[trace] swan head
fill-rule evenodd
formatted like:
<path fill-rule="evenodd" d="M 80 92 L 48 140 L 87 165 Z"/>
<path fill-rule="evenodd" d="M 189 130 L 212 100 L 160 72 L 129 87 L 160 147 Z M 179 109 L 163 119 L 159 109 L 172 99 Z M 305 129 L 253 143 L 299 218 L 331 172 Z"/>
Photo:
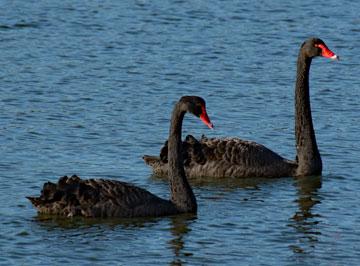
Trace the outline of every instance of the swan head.
<path fill-rule="evenodd" d="M 318 38 L 313 37 L 304 42 L 301 47 L 301 51 L 311 58 L 318 56 L 320 56 L 334 60 L 338 60 L 340 59 L 338 55 L 337 55 L 329 49 L 325 43 L 325 42 Z"/>
<path fill-rule="evenodd" d="M 203 122 L 207 126 L 212 129 L 213 125 L 210 120 L 206 111 L 206 104 L 204 99 L 200 97 L 196 96 L 184 96 L 180 99 L 179 103 L 184 107 L 184 110 L 200 118 Z"/>

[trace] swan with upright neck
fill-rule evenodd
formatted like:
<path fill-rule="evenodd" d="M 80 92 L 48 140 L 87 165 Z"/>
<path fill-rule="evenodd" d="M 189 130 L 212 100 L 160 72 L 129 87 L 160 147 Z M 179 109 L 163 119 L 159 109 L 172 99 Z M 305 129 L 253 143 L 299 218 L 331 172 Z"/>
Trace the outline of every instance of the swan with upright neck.
<path fill-rule="evenodd" d="M 70 217 L 74 216 L 97 217 L 139 217 L 150 216 L 154 217 L 184 213 L 196 213 L 197 209 L 197 203 L 193 192 L 186 178 L 183 163 L 181 151 L 181 139 L 182 123 L 185 113 L 188 112 L 198 117 L 211 129 L 212 125 L 206 111 L 205 102 L 202 98 L 195 96 L 183 96 L 175 105 L 172 114 L 169 134 L 168 157 L 169 164 L 168 175 L 170 182 L 170 190 L 171 196 L 170 200 L 163 199 L 141 188 L 131 185 L 127 183 L 114 180 L 98 179 L 89 179 L 83 180 L 76 176 L 68 177 L 64 176 L 56 183 L 49 182 L 45 183 L 39 197 L 27 197 L 40 213 L 58 215 Z"/>
<path fill-rule="evenodd" d="M 284 158 L 262 145 L 254 142 L 242 140 L 238 138 L 208 138 L 204 137 L 198 140 L 189 135 L 183 143 L 183 155 L 186 173 L 190 177 L 276 177 L 321 175 L 322 171 L 322 160 L 317 145 L 312 121 L 309 91 L 309 76 L 310 66 L 313 58 L 319 56 L 332 59 L 340 59 L 326 45 L 321 39 L 315 38 L 310 38 L 302 44 L 299 53 L 297 63 L 297 75 L 295 89 L 295 127 L 296 149 L 297 156 L 295 160 L 288 160 Z M 150 156 L 146 155 L 142 158 L 152 169 L 155 175 L 162 176 L 166 176 L 168 169 L 167 141 L 161 151 L 160 156 Z"/>

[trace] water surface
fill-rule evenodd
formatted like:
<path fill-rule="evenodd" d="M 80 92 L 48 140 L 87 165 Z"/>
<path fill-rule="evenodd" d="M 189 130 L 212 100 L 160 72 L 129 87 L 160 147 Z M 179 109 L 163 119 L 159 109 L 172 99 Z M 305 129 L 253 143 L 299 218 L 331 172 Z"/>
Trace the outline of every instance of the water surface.
<path fill-rule="evenodd" d="M 359 48 L 360 4 L 353 1 L 270 1 L 179 1 L 92 1 L 77 3 L 73 1 L 2 1 L 0 12 L 0 142 L 0 265 L 59 265 L 65 263 L 80 265 L 188 264 L 194 265 L 356 265 L 360 260 L 360 217 L 358 194 L 360 188 L 359 145 Z M 198 214 L 154 219 L 124 220 L 68 220 L 39 216 L 24 196 L 38 194 L 44 181 L 75 173 L 82 177 L 102 177 L 131 182 L 163 197 L 168 197 L 168 183 L 153 176 L 141 159 L 142 154 L 157 154 L 167 136 L 172 105 L 183 95 L 196 94 L 206 98 L 208 112 L 217 130 L 211 131 L 190 115 L 184 123 L 184 134 L 216 136 L 235 136 L 259 142 L 288 158 L 294 158 L 294 89 L 296 58 L 300 44 L 310 36 L 317 36 L 323 39 L 332 50 L 341 56 L 342 61 L 334 62 L 321 58 L 314 60 L 311 71 L 311 94 L 313 118 L 319 147 L 325 168 L 322 177 L 242 180 L 191 180 L 199 205 Z"/>

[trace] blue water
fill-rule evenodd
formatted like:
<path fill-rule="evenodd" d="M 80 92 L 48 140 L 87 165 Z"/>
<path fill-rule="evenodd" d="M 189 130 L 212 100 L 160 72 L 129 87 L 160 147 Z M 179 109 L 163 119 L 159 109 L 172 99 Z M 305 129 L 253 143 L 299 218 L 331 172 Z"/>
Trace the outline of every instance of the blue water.
<path fill-rule="evenodd" d="M 5 265 L 134 265 L 224 265 L 357 265 L 360 260 L 360 213 L 359 202 L 360 180 L 359 98 L 360 94 L 360 4 L 356 1 L 211 1 L 1 1 L 0 20 L 0 264 Z M 313 178 L 265 180 L 191 180 L 198 202 L 198 215 L 136 220 L 65 220 L 39 216 L 24 196 L 38 194 L 44 182 L 75 173 L 82 177 L 104 177 L 131 182 L 163 197 L 169 197 L 168 184 L 163 180 L 153 177 L 141 158 L 143 154 L 157 154 L 167 136 L 171 107 L 182 95 L 193 94 L 206 98 L 208 111 L 216 130 L 210 131 L 195 118 L 187 115 L 184 125 L 184 134 L 216 136 L 237 136 L 259 142 L 288 158 L 294 158 L 294 88 L 296 61 L 299 45 L 310 36 L 319 36 L 343 61 L 334 62 L 321 58 L 314 60 L 311 71 L 311 97 L 315 130 L 324 165 L 323 176 Z"/>

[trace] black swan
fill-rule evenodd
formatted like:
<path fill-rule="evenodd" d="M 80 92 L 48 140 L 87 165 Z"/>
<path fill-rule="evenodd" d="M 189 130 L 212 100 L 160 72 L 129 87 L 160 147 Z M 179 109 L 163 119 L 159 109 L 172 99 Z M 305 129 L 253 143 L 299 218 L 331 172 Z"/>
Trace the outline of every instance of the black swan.
<path fill-rule="evenodd" d="M 296 145 L 297 155 L 295 160 L 288 160 L 284 158 L 260 144 L 235 138 L 210 138 L 202 137 L 202 139 L 198 140 L 191 136 L 187 136 L 182 146 L 185 169 L 188 177 L 279 177 L 320 175 L 322 171 L 322 163 L 316 142 L 311 113 L 309 90 L 309 76 L 310 66 L 313 58 L 317 56 L 321 56 L 332 59 L 340 59 L 330 50 L 329 50 L 323 41 L 317 38 L 310 38 L 302 44 L 299 53 L 297 63 L 297 75 L 295 91 L 295 125 Z M 166 141 L 159 157 L 146 155 L 143 158 L 146 164 L 152 167 L 154 174 L 161 177 L 166 176 L 168 169 Z"/>
<path fill-rule="evenodd" d="M 205 102 L 202 98 L 195 96 L 183 96 L 176 104 L 172 113 L 168 145 L 169 175 L 171 196 L 170 200 L 162 199 L 151 193 L 141 188 L 122 182 L 114 180 L 96 179 L 91 179 L 83 180 L 76 176 L 73 176 L 69 178 L 65 176 L 60 178 L 57 184 L 49 182 L 45 183 L 39 197 L 27 197 L 40 213 L 58 215 L 70 217 L 74 216 L 97 217 L 131 217 L 158 216 L 171 215 L 181 213 L 196 213 L 197 209 L 196 199 L 186 177 L 183 165 L 181 150 L 181 139 L 182 123 L 185 113 L 189 112 L 200 118 L 208 127 L 213 128 L 206 111 Z"/>

